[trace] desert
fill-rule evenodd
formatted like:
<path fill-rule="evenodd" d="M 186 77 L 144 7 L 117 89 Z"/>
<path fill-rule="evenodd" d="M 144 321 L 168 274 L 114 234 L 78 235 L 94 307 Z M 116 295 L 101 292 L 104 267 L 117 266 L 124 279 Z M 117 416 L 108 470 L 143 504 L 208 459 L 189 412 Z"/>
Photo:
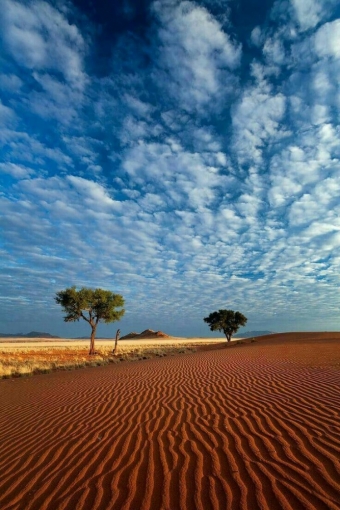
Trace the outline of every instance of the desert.
<path fill-rule="evenodd" d="M 0 380 L 0 508 L 4 510 L 88 510 L 253 510 L 340 509 L 340 333 L 329 332 L 276 334 L 234 342 L 193 340 L 196 349 L 132 362 L 114 363 L 78 370 L 54 371 L 41 375 Z"/>

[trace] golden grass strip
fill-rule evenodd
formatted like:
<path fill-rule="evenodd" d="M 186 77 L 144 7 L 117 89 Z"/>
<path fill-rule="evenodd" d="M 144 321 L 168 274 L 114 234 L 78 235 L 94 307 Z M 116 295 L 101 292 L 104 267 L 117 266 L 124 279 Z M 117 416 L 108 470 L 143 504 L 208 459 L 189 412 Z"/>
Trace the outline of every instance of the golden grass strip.
<path fill-rule="evenodd" d="M 112 353 L 113 345 L 100 345 L 94 356 L 88 356 L 88 346 L 83 343 L 79 345 L 54 346 L 50 345 L 36 346 L 16 344 L 4 347 L 0 345 L 0 378 L 18 377 L 50 372 L 54 370 L 67 370 L 89 366 L 96 366 L 105 365 L 111 363 L 120 363 L 124 361 L 140 361 L 140 360 L 192 352 L 196 350 L 197 345 L 202 345 L 201 341 L 197 344 L 190 342 L 176 342 L 163 344 L 145 343 L 139 345 L 133 344 L 120 346 L 116 355 Z"/>

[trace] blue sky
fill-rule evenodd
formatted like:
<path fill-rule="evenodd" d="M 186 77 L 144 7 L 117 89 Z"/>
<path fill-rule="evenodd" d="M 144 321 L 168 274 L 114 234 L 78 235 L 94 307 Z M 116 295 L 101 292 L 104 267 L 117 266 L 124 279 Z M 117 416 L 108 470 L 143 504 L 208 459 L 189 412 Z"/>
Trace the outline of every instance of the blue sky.
<path fill-rule="evenodd" d="M 260 2 L 252 0 L 151 1 L 123 0 L 119 2 L 0 0 L 2 16 L 0 23 L 0 102 L 1 332 L 14 333 L 41 330 L 64 336 L 88 334 L 87 323 L 65 324 L 54 298 L 56 292 L 71 285 L 105 288 L 124 295 L 127 313 L 119 325 L 123 333 L 151 328 L 179 336 L 210 335 L 202 318 L 220 307 L 238 310 L 248 317 L 247 330 L 266 329 L 277 331 L 340 329 L 340 135 L 340 8 L 337 0 L 283 0 Z M 113 335 L 118 324 L 99 327 L 98 335 Z"/>

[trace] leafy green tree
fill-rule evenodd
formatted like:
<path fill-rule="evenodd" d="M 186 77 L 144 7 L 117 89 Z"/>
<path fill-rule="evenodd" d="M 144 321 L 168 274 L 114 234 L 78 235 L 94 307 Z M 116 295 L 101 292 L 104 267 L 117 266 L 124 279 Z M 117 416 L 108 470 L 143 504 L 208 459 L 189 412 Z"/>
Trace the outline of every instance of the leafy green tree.
<path fill-rule="evenodd" d="M 248 319 L 241 313 L 237 311 L 221 309 L 218 311 L 212 312 L 208 317 L 204 318 L 204 321 L 209 324 L 211 331 L 217 331 L 223 332 L 226 337 L 228 342 L 230 341 L 233 334 L 236 333 L 239 328 L 240 327 L 245 325 Z"/>
<path fill-rule="evenodd" d="M 115 310 L 124 306 L 124 300 L 122 296 L 99 288 L 97 289 L 83 288 L 77 291 L 75 285 L 62 291 L 56 293 L 55 301 L 62 306 L 63 310 L 66 314 L 64 318 L 65 322 L 72 322 L 77 321 L 81 318 L 88 322 L 91 327 L 90 348 L 89 355 L 95 354 L 95 339 L 97 326 L 100 320 L 106 323 L 118 321 L 125 314 L 125 309 Z"/>

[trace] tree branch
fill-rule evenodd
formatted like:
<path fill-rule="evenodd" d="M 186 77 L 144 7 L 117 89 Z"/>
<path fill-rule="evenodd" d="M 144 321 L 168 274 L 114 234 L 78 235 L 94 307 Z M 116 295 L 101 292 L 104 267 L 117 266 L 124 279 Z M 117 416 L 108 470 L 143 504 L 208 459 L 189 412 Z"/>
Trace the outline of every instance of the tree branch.
<path fill-rule="evenodd" d="M 81 314 L 82 318 L 88 322 L 89 323 L 91 323 L 89 319 L 82 313 L 84 312 L 81 312 Z"/>

